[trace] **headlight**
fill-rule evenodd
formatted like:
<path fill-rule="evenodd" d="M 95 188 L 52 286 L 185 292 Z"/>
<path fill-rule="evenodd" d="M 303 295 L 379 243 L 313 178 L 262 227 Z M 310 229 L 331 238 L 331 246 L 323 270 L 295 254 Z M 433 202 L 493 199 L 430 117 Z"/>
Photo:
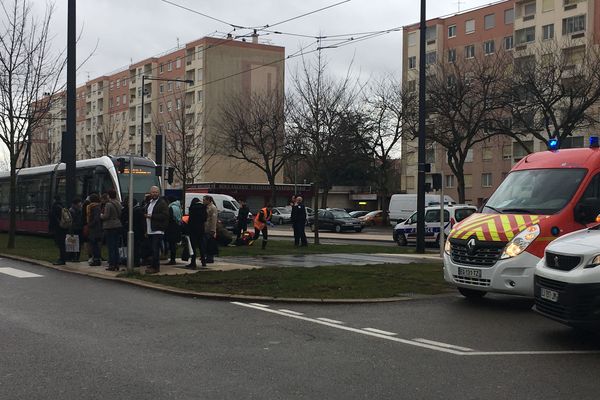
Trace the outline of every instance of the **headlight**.
<path fill-rule="evenodd" d="M 450 255 L 451 251 L 451 245 L 449 239 L 448 238 L 445 242 L 445 245 L 444 250 L 446 254 Z"/>
<path fill-rule="evenodd" d="M 509 242 L 504 249 L 502 254 L 500 258 L 503 259 L 511 258 L 519 255 L 539 236 L 540 230 L 539 225 L 536 224 L 529 227 L 522 231 Z"/>
<path fill-rule="evenodd" d="M 596 255 L 591 261 L 588 265 L 585 266 L 585 268 L 593 268 L 599 265 L 600 265 L 600 255 Z"/>

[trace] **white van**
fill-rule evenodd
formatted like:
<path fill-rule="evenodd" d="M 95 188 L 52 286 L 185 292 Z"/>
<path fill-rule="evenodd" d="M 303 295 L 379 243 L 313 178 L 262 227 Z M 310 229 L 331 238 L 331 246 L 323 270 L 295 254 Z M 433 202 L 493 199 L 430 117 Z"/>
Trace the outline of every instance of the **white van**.
<path fill-rule="evenodd" d="M 600 224 L 590 228 L 570 233 L 560 237 L 553 241 L 546 247 L 544 256 L 536 266 L 534 280 L 535 311 L 548 318 L 576 328 L 588 328 L 597 329 L 600 325 Z"/>
<path fill-rule="evenodd" d="M 415 243 L 417 239 L 417 213 L 415 212 L 404 221 L 397 224 L 393 230 L 393 239 L 398 245 L 403 246 L 409 243 Z M 444 230 L 446 236 L 455 224 L 464 220 L 477 211 L 475 206 L 460 204 L 462 205 L 449 205 L 444 207 Z M 435 244 L 439 246 L 440 226 L 440 205 L 425 208 L 425 242 L 431 244 Z"/>
<path fill-rule="evenodd" d="M 395 194 L 391 196 L 389 207 L 389 217 L 391 225 L 393 226 L 397 223 L 405 220 L 417 210 L 417 194 Z M 432 194 L 425 194 L 425 207 L 438 204 L 440 203 L 440 196 Z M 444 203 L 447 204 L 456 203 L 450 196 L 444 195 Z"/>
<path fill-rule="evenodd" d="M 236 216 L 240 207 L 239 203 L 231 196 L 223 194 L 201 193 L 187 192 L 185 195 L 185 214 L 188 214 L 189 206 L 194 198 L 197 198 L 201 201 L 203 201 L 204 196 L 208 195 L 212 196 L 218 211 L 227 210 L 234 212 Z"/>

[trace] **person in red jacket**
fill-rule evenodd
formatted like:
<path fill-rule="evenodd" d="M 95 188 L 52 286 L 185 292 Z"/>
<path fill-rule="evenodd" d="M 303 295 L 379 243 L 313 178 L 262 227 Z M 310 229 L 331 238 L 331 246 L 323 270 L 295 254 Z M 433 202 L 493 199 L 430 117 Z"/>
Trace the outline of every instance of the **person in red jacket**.
<path fill-rule="evenodd" d="M 268 231 L 267 227 L 272 215 L 271 207 L 272 209 L 271 203 L 267 203 L 267 205 L 260 210 L 256 215 L 253 222 L 255 232 L 253 240 L 250 244 L 254 241 L 258 239 L 261 232 L 263 236 L 262 246 L 262 250 L 266 248 L 268 237 Z"/>

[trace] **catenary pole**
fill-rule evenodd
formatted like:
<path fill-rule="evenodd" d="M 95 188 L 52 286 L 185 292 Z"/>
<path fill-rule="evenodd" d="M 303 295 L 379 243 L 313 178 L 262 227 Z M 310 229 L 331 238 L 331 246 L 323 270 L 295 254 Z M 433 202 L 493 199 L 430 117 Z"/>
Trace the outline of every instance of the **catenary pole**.
<path fill-rule="evenodd" d="M 425 111 L 426 67 L 425 53 L 426 39 L 426 0 L 421 0 L 420 39 L 419 46 L 419 118 L 418 141 L 418 174 L 417 197 L 417 234 L 416 253 L 425 253 L 425 223 L 424 219 L 425 209 L 425 123 Z"/>
<path fill-rule="evenodd" d="M 75 160 L 76 110 L 76 11 L 76 0 L 68 0 L 68 16 L 67 39 L 67 110 L 66 135 L 64 135 L 63 150 L 63 161 L 66 165 L 65 174 L 65 201 L 64 206 L 68 208 L 71 201 L 76 197 L 75 164 Z"/>

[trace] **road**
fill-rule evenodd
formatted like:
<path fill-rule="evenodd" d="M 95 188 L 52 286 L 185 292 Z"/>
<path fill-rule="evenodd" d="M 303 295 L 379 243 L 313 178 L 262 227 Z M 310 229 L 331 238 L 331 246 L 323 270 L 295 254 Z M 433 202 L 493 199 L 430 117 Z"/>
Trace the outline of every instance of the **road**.
<path fill-rule="evenodd" d="M 319 236 L 322 243 L 329 244 L 350 244 L 358 242 L 363 242 L 366 244 L 390 246 L 398 246 L 392 239 L 392 227 L 385 227 L 367 227 L 361 232 L 346 232 L 338 233 L 327 231 L 320 231 Z M 291 225 L 277 225 L 269 228 L 269 233 L 272 238 L 277 240 L 282 239 L 293 238 L 293 231 Z M 313 241 L 314 234 L 307 226 L 306 233 L 309 243 Z"/>
<path fill-rule="evenodd" d="M 393 303 L 333 305 L 233 302 L 179 297 L 151 290 L 64 273 L 22 263 L 0 259 L 0 399 L 420 399 L 596 399 L 600 385 L 596 379 L 600 364 L 600 345 L 595 335 L 583 335 L 531 313 L 528 300 L 496 295 L 474 305 L 454 294 Z"/>

